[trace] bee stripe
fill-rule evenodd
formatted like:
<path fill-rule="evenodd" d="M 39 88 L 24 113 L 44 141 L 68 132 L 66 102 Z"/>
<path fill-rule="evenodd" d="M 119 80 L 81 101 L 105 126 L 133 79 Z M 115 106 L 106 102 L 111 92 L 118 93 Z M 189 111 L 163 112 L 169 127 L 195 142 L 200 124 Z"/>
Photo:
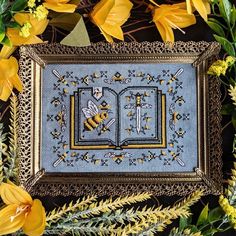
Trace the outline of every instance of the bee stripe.
<path fill-rule="evenodd" d="M 94 118 L 88 118 L 88 120 L 87 120 L 90 125 L 94 128 L 95 128 L 99 125 L 92 119 Z"/>
<path fill-rule="evenodd" d="M 93 128 L 86 120 L 84 123 L 85 129 L 92 131 L 93 129 Z"/>

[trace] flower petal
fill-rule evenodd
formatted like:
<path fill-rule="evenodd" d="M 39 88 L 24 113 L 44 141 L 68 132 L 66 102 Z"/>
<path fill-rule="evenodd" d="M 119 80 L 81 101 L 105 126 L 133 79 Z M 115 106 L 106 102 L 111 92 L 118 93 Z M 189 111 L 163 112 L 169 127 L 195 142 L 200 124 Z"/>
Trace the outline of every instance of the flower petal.
<path fill-rule="evenodd" d="M 7 59 L 8 58 L 10 57 L 12 53 L 16 50 L 17 47 L 13 46 L 11 47 L 7 47 L 9 46 L 4 45 L 1 50 L 0 53 L 0 59 L 3 58 Z"/>
<path fill-rule="evenodd" d="M 7 101 L 9 97 L 11 94 L 13 88 L 12 84 L 7 81 L 5 81 L 2 86 L 1 88 L 0 95 L 0 100 L 5 101 Z"/>
<path fill-rule="evenodd" d="M 14 88 L 15 88 L 20 92 L 24 91 L 23 90 L 23 86 L 19 76 L 17 75 L 15 76 L 10 78 L 10 80 Z"/>
<path fill-rule="evenodd" d="M 11 217 L 15 215 L 17 210 L 18 205 L 14 204 L 12 205 L 7 206 L 0 211 L 0 235 L 4 235 L 13 233 L 17 231 L 24 225 L 25 221 L 25 214 L 20 214 L 17 216 L 11 221 Z"/>
<path fill-rule="evenodd" d="M 105 38 L 107 42 L 112 43 L 113 41 L 112 37 L 109 35 L 104 31 L 103 31 L 101 27 L 99 27 L 99 28 L 101 32 Z"/>
<path fill-rule="evenodd" d="M 192 0 L 193 4 L 193 5 L 195 8 L 199 13 L 204 20 L 207 21 L 207 10 L 205 5 L 202 0 Z"/>
<path fill-rule="evenodd" d="M 26 221 L 23 227 L 23 229 L 24 233 L 30 236 L 38 236 L 43 234 L 45 228 L 46 222 L 46 215 L 44 207 L 42 205 L 41 201 L 37 199 L 36 198 L 33 202 L 30 213 L 27 216 Z"/>
<path fill-rule="evenodd" d="M 92 11 L 90 15 L 92 19 L 93 22 L 98 26 L 103 25 L 108 15 L 115 3 L 115 0 L 102 0 L 97 4 L 96 4 Z"/>
<path fill-rule="evenodd" d="M 120 0 L 118 1 L 116 0 L 114 6 L 109 13 L 106 19 L 106 23 L 111 24 L 111 25 L 114 24 L 123 25 L 127 20 L 130 15 L 130 10 L 132 9 L 133 5 L 129 0 Z"/>
<path fill-rule="evenodd" d="M 0 66 L 1 76 L 0 80 L 4 80 L 4 81 L 8 80 L 11 84 L 10 78 L 11 78 L 17 75 L 18 71 L 18 63 L 16 59 L 17 58 L 11 57 L 8 59 L 0 59 Z"/>
<path fill-rule="evenodd" d="M 22 188 L 15 185 L 10 184 L 6 183 L 2 183 L 0 186 L 0 194 L 2 199 L 4 203 L 8 205 L 13 204 L 21 205 L 22 204 L 27 205 L 31 205 L 32 203 L 32 199 L 30 195 Z"/>
<path fill-rule="evenodd" d="M 103 30 L 104 31 L 108 34 L 115 38 L 119 39 L 120 40 L 124 40 L 123 32 L 120 26 L 118 25 L 110 25 L 106 23 L 104 23 L 104 24 L 100 26 Z"/>
<path fill-rule="evenodd" d="M 78 5 L 70 4 L 55 4 L 47 2 L 44 2 L 43 5 L 45 8 L 52 10 L 56 12 L 62 12 L 73 13 L 75 10 L 77 6 Z"/>

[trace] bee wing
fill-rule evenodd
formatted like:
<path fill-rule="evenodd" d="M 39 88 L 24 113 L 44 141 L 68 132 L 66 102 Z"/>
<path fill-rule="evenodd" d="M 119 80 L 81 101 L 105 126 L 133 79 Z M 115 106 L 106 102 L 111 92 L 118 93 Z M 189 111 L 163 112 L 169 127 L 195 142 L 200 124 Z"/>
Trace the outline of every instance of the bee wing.
<path fill-rule="evenodd" d="M 82 112 L 83 112 L 86 118 L 90 118 L 94 116 L 95 115 L 97 115 L 93 113 L 90 109 L 86 108 L 82 108 Z"/>
<path fill-rule="evenodd" d="M 98 114 L 99 110 L 98 112 L 98 107 L 97 107 L 95 103 L 94 105 L 94 101 L 93 103 L 90 99 L 88 102 L 88 107 L 94 114 L 94 115 Z"/>

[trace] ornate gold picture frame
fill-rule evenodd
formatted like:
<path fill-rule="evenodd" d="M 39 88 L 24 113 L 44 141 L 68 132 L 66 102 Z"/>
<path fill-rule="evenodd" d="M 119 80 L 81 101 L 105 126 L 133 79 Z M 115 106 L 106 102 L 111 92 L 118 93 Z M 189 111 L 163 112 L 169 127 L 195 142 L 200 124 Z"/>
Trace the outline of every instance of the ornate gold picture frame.
<path fill-rule="evenodd" d="M 48 44 L 20 47 L 20 73 L 24 86 L 24 91 L 19 96 L 20 105 L 19 130 L 20 179 L 22 184 L 34 194 L 47 195 L 62 195 L 103 194 L 116 195 L 147 191 L 159 195 L 185 195 L 197 189 L 204 189 L 206 194 L 218 194 L 222 192 L 221 177 L 221 146 L 220 85 L 218 79 L 206 75 L 207 69 L 214 58 L 219 53 L 220 47 L 216 42 L 177 42 L 172 45 L 158 42 L 149 43 L 147 42 L 139 43 L 134 42 L 114 44 L 98 43 L 84 48 L 68 47 L 57 44 Z"/>

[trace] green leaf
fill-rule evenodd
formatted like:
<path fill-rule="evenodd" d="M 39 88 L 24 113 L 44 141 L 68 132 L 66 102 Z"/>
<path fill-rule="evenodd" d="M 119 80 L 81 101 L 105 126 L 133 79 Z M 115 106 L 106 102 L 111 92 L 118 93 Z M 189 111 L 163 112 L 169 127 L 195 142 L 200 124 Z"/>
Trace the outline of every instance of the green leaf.
<path fill-rule="evenodd" d="M 7 9 L 9 5 L 9 1 L 7 0 L 0 0 L 0 15 L 4 13 Z"/>
<path fill-rule="evenodd" d="M 68 31 L 72 31 L 76 25 L 79 21 L 81 17 L 82 16 L 78 13 L 67 13 L 65 14 L 61 14 L 53 18 L 52 19 L 49 24 L 62 29 Z"/>
<path fill-rule="evenodd" d="M 216 23 L 222 27 L 223 28 L 227 29 L 228 28 L 221 23 L 221 22 L 214 18 L 208 18 L 208 21 Z"/>
<path fill-rule="evenodd" d="M 227 39 L 214 34 L 214 36 L 216 40 L 217 41 L 221 44 L 223 48 L 229 55 L 234 56 L 235 56 L 235 50 L 232 43 L 227 40 Z"/>
<path fill-rule="evenodd" d="M 0 14 L 0 41 L 1 43 L 4 38 L 5 36 L 5 26 L 2 20 L 2 16 Z"/>
<path fill-rule="evenodd" d="M 6 27 L 11 28 L 15 28 L 18 29 L 16 28 L 20 29 L 21 28 L 20 24 L 14 21 L 11 21 L 6 23 Z"/>
<path fill-rule="evenodd" d="M 224 214 L 224 212 L 223 212 L 221 207 L 217 207 L 209 211 L 208 219 L 209 223 L 213 223 L 212 222 L 217 220 L 220 219 L 221 219 L 221 218 Z M 232 104 L 228 104 L 226 105 L 230 105 L 234 106 Z"/>
<path fill-rule="evenodd" d="M 14 2 L 11 8 L 11 12 L 14 12 L 12 13 L 17 12 L 23 10 L 26 8 L 28 0 L 18 0 L 14 1 Z"/>
<path fill-rule="evenodd" d="M 221 112 L 222 115 L 232 115 L 233 111 L 234 113 L 235 107 L 232 103 L 229 103 L 227 104 L 222 105 Z"/>
<path fill-rule="evenodd" d="M 5 45 L 9 47 L 12 47 L 12 44 L 9 38 L 5 35 L 4 39 L 1 41 L 1 44 Z"/>
<path fill-rule="evenodd" d="M 219 7 L 220 13 L 225 20 L 226 22 L 230 23 L 231 17 L 231 8 L 232 6 L 229 0 L 219 0 Z"/>
<path fill-rule="evenodd" d="M 208 224 L 208 210 L 209 212 L 208 203 L 203 209 L 201 212 L 197 221 L 197 226 L 206 224 L 207 222 Z"/>
<path fill-rule="evenodd" d="M 214 22 L 208 21 L 207 23 L 210 28 L 220 36 L 225 37 L 225 34 L 223 28 L 218 24 Z"/>
<path fill-rule="evenodd" d="M 202 232 L 202 235 L 207 236 L 212 236 L 216 233 L 221 231 L 215 228 L 212 228 L 204 232 Z"/>
<path fill-rule="evenodd" d="M 236 21 L 236 9 L 234 5 L 233 6 L 231 13 L 231 19 L 232 29 L 235 25 Z"/>
<path fill-rule="evenodd" d="M 80 46 L 80 47 L 84 46 L 88 46 L 91 44 L 89 38 L 86 27 L 85 26 L 84 22 L 82 17 L 81 16 L 78 22 L 74 28 L 69 35 L 66 36 L 60 43 L 64 45 L 73 46 Z"/>
<path fill-rule="evenodd" d="M 180 217 L 179 224 L 179 228 L 181 231 L 185 229 L 188 224 L 187 218 L 185 217 Z"/>

